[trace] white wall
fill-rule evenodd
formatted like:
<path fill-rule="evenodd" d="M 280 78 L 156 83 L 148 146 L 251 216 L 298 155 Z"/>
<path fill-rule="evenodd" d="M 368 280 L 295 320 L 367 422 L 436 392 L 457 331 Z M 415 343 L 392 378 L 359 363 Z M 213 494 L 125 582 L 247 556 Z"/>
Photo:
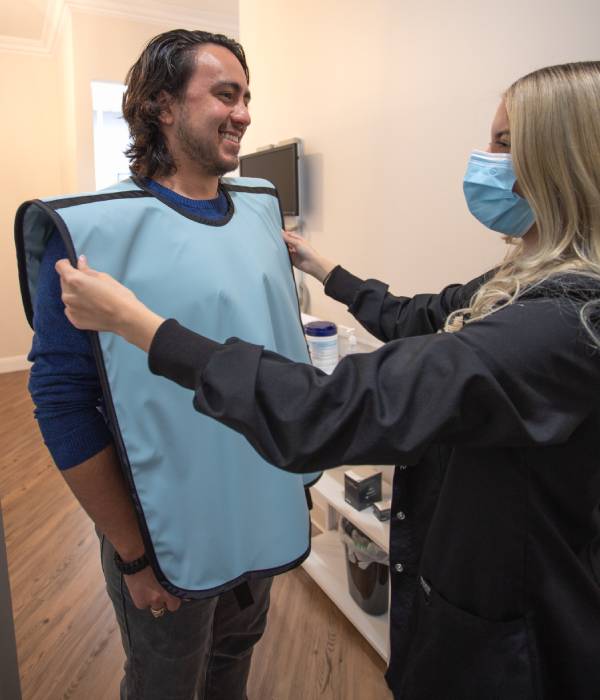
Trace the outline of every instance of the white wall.
<path fill-rule="evenodd" d="M 435 0 L 425 3 L 402 0 L 305 0 L 285 3 L 278 0 L 240 0 L 240 36 L 250 63 L 253 123 L 244 140 L 244 152 L 292 136 L 304 138 L 309 185 L 306 201 L 306 231 L 318 248 L 356 273 L 386 280 L 397 293 L 436 291 L 445 283 L 467 280 L 493 265 L 506 251 L 499 237 L 481 227 L 467 212 L 462 193 L 462 179 L 470 149 L 487 147 L 490 123 L 502 91 L 516 78 L 544 64 L 599 58 L 600 3 L 595 0 L 505 0 L 500 4 L 478 0 Z M 317 284 L 311 284 L 312 313 L 346 323 L 350 320 L 341 306 L 326 298 Z"/>

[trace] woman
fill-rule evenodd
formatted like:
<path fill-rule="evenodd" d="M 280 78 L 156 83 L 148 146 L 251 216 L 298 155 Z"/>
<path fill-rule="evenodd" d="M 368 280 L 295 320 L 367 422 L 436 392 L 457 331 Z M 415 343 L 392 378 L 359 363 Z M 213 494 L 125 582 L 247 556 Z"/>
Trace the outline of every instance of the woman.
<path fill-rule="evenodd" d="M 148 352 L 151 370 L 195 391 L 194 408 L 242 433 L 265 459 L 286 470 L 301 472 L 343 464 L 400 463 L 395 476 L 390 554 L 392 570 L 391 657 L 388 679 L 396 698 L 407 700 L 467 699 L 597 698 L 600 685 L 600 460 L 600 338 L 600 61 L 544 68 L 517 81 L 507 91 L 495 117 L 489 151 L 471 155 L 464 186 L 469 209 L 486 226 L 520 240 L 499 268 L 463 286 L 449 286 L 439 294 L 395 298 L 376 280 L 362 281 L 324 259 L 294 234 L 284 234 L 295 265 L 325 282 L 325 292 L 342 302 L 369 331 L 386 342 L 377 352 L 344 358 L 331 376 L 233 338 L 223 346 L 155 315 L 115 281 L 81 263 L 79 272 L 63 260 L 58 264 L 68 318 L 79 328 L 114 331 Z"/>

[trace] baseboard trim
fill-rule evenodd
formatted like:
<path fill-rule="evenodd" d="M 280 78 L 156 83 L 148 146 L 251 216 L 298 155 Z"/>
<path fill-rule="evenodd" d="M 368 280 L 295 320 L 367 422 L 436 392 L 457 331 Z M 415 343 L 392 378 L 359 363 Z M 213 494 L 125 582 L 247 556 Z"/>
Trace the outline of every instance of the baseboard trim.
<path fill-rule="evenodd" d="M 0 358 L 0 374 L 21 371 L 30 369 L 31 365 L 24 354 L 23 356 L 17 356 Z"/>

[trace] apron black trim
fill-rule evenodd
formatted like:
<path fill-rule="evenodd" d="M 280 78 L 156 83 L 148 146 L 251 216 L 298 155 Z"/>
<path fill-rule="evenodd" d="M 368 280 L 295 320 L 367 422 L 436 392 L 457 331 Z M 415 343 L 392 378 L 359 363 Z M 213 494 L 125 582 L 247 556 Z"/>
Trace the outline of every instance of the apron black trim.
<path fill-rule="evenodd" d="M 127 482 L 135 508 L 138 522 L 147 555 L 158 578 L 166 579 L 158 563 L 146 523 L 142 506 L 133 480 L 131 468 L 120 430 L 101 349 L 98 332 L 86 331 L 90 340 L 99 378 L 109 422 L 109 428 L 114 441 L 121 470 Z M 41 200 L 33 200 L 24 204 L 18 209 L 15 226 L 15 233 L 18 243 L 17 247 L 19 260 L 19 277 L 25 284 L 21 291 L 24 298 L 24 305 L 32 326 L 32 307 L 27 280 L 24 249 L 23 218 L 29 206 L 37 206 L 46 214 L 55 226 L 65 246 L 69 260 L 73 266 L 77 267 L 77 255 L 67 225 L 59 214 L 47 203 Z"/>
<path fill-rule="evenodd" d="M 60 230 L 60 226 L 64 221 L 53 214 L 59 209 L 90 203 L 118 199 L 128 199 L 151 196 L 141 190 L 127 190 L 118 192 L 70 197 L 46 202 L 39 199 L 29 200 L 20 205 L 15 216 L 14 231 L 15 246 L 17 255 L 18 276 L 22 300 L 27 320 L 31 328 L 33 328 L 33 306 L 30 294 L 27 271 L 27 262 L 25 252 L 25 242 L 23 232 L 25 215 L 30 206 L 36 206 L 44 211 Z M 72 264 L 76 264 L 75 260 L 71 260 Z M 60 236 L 64 239 L 63 232 Z"/>
<path fill-rule="evenodd" d="M 312 497 L 309 486 L 305 485 L 304 488 L 307 505 L 309 511 L 313 510 L 313 504 Z"/>
<path fill-rule="evenodd" d="M 298 320 L 301 328 L 303 331 L 302 314 L 294 270 L 291 254 L 288 249 L 288 259 L 290 267 L 290 271 L 291 275 L 297 302 Z M 309 483 L 304 484 L 306 500 L 309 511 L 313 510 L 313 503 L 311 494 L 309 489 L 319 481 L 322 476 L 322 471 Z M 283 211 L 277 189 L 263 188 L 254 188 L 254 189 L 267 190 L 269 194 L 273 194 L 277 200 L 280 216 L 282 229 L 285 229 L 285 220 Z M 308 356 L 310 357 L 310 352 L 308 342 L 305 336 L 305 342 Z M 235 186 L 231 186 L 243 190 L 252 189 Z"/>
<path fill-rule="evenodd" d="M 27 320 L 33 330 L 33 307 L 29 288 L 25 250 L 25 244 L 23 232 L 23 219 L 28 208 L 40 200 L 31 200 L 23 203 L 18 209 L 15 218 L 14 231 L 14 235 L 17 258 L 19 284 L 23 305 Z"/>
<path fill-rule="evenodd" d="M 279 197 L 276 188 L 272 187 L 257 186 L 257 187 L 239 185 L 235 185 L 227 183 L 222 183 L 221 186 L 225 190 L 236 192 L 241 192 L 255 194 L 268 194 L 276 197 L 279 202 Z"/>
<path fill-rule="evenodd" d="M 170 201 L 165 197 L 151 189 L 144 183 L 144 179 L 133 175 L 130 179 L 147 194 L 147 196 L 153 197 L 169 208 L 175 211 L 180 215 L 186 218 L 199 223 L 217 228 L 226 225 L 231 219 L 235 211 L 234 205 L 230 195 L 226 188 L 220 183 L 218 190 L 222 191 L 227 201 L 228 206 L 226 214 L 216 219 L 205 218 L 199 215 L 195 215 L 187 210 L 184 210 L 179 206 Z"/>
<path fill-rule="evenodd" d="M 116 192 L 95 194 L 63 198 L 46 202 L 47 206 L 54 210 L 91 203 L 106 201 L 117 199 L 128 199 L 149 197 L 149 194 L 140 190 L 125 190 Z"/>
<path fill-rule="evenodd" d="M 268 569 L 248 571 L 244 573 L 232 580 L 211 589 L 201 590 L 203 591 L 181 589 L 165 579 L 164 575 L 157 577 L 160 583 L 168 592 L 179 597 L 195 599 L 203 599 L 219 595 L 233 589 L 247 581 L 275 576 L 297 568 L 307 559 L 311 552 L 310 537 L 310 528 L 309 530 L 309 545 L 305 552 L 298 558 L 281 566 Z"/>

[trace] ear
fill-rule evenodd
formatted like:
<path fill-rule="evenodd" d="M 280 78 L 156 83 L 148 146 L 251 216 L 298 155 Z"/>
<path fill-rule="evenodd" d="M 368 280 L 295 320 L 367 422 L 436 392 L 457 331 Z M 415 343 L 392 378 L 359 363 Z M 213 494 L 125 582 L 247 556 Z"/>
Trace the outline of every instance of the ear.
<path fill-rule="evenodd" d="M 176 103 L 172 95 L 163 89 L 158 95 L 157 102 L 160 107 L 159 119 L 162 125 L 169 126 L 173 124 L 175 119 L 174 111 L 175 103 Z"/>

